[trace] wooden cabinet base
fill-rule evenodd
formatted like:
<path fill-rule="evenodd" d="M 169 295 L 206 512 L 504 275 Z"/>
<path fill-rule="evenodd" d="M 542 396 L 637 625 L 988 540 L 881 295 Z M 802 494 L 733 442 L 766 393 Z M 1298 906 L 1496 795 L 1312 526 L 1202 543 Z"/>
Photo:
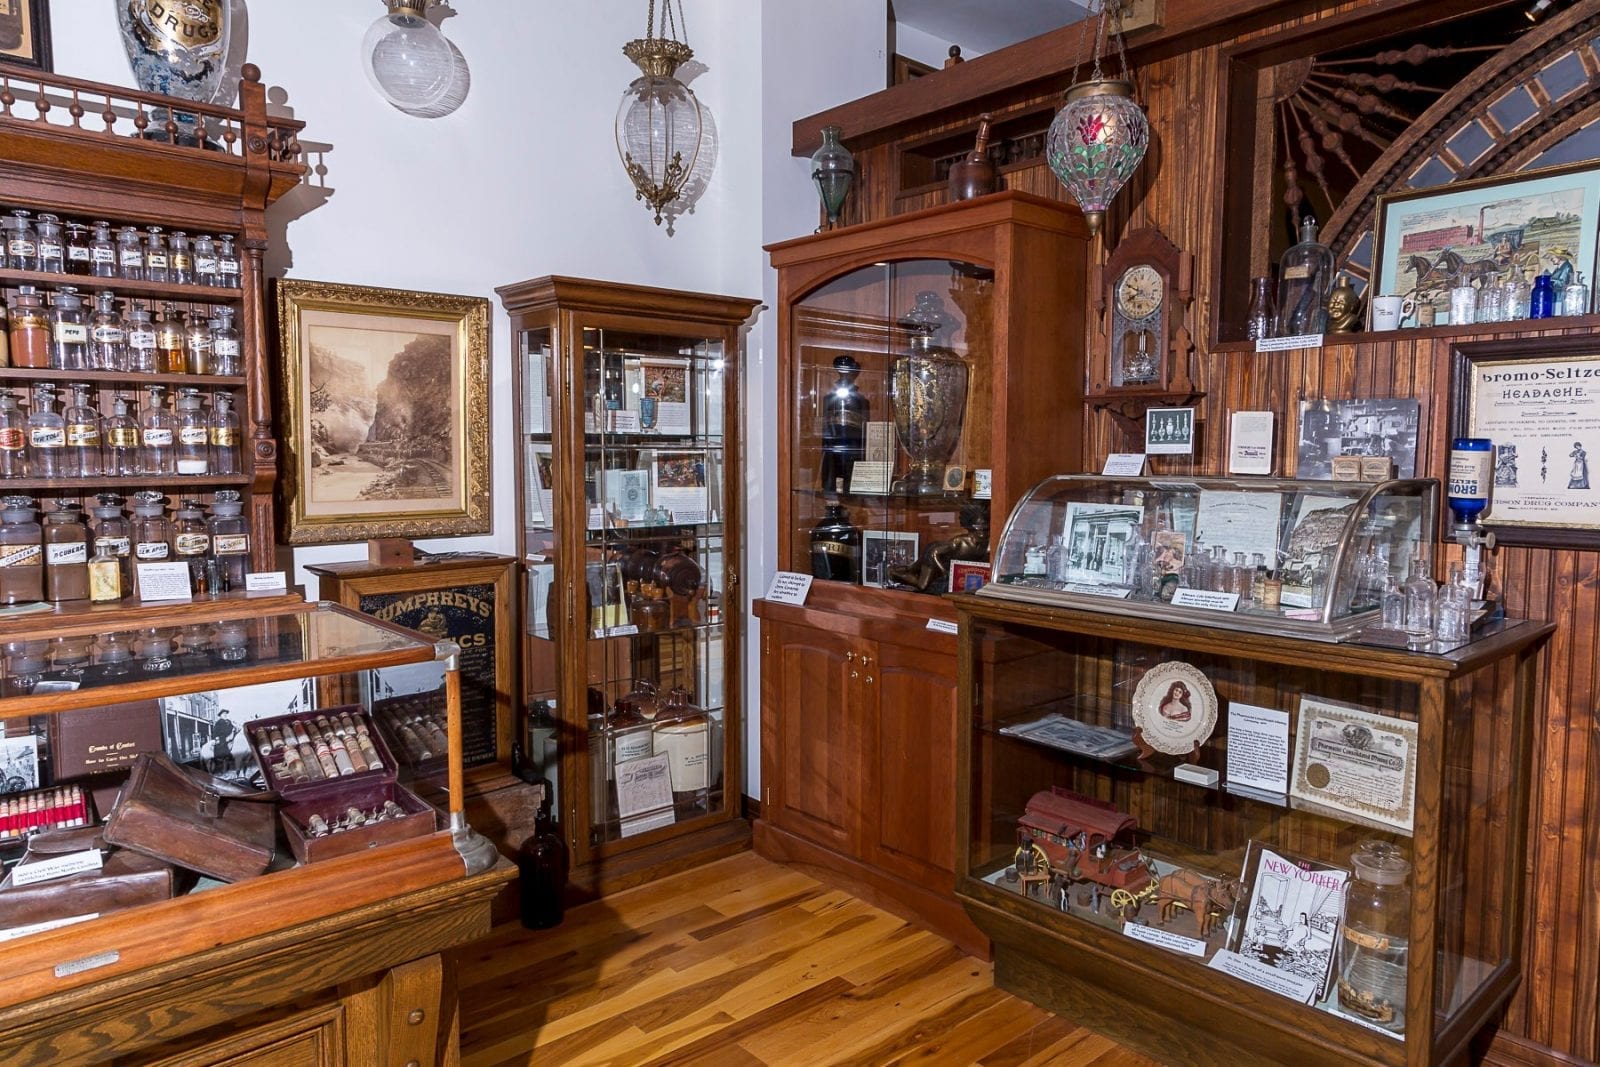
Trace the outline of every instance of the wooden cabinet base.
<path fill-rule="evenodd" d="M 898 878 L 878 868 L 781 829 L 763 818 L 754 824 L 754 848 L 759 856 L 803 868 L 807 873 L 841 887 L 875 905 L 901 915 L 951 941 L 970 954 L 986 960 L 990 956 L 989 938 L 975 925 L 951 895 L 950 885 L 924 886 Z"/>
<path fill-rule="evenodd" d="M 488 934 L 490 901 L 512 875 L 513 867 L 504 861 L 486 873 L 396 895 L 381 902 L 286 927 L 41 999 L 0 1007 L 0 1062 L 16 1066 L 99 1062 L 115 1058 L 147 1063 L 222 1064 L 351 1064 L 456 1063 L 459 1034 L 454 976 L 442 953 Z"/>
<path fill-rule="evenodd" d="M 751 827 L 742 817 L 712 824 L 704 829 L 612 855 L 599 855 L 593 863 L 573 868 L 569 881 L 569 902 L 578 903 L 589 901 L 748 850 L 751 845 Z"/>

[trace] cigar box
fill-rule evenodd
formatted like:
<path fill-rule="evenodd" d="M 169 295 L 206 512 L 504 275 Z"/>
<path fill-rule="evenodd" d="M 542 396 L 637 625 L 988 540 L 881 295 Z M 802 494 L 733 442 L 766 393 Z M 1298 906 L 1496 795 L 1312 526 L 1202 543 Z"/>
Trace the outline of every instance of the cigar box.
<path fill-rule="evenodd" d="M 269 787 L 285 801 L 279 814 L 291 852 L 302 863 L 315 862 L 434 832 L 436 828 L 435 809 L 396 782 L 397 766 L 394 754 L 364 708 L 355 704 L 253 721 L 248 728 Z M 346 748 L 342 757 L 334 755 L 335 746 L 325 739 L 336 772 L 349 765 L 352 771 L 331 777 L 324 774 L 317 748 L 311 749 L 318 771 L 313 775 L 302 757 L 298 775 L 283 750 L 274 750 L 262 737 L 275 728 L 281 733 L 308 719 L 325 738 L 330 733 L 344 743 L 353 737 L 340 721 L 347 713 L 358 730 L 364 728 L 380 763 L 370 767 L 370 754 L 362 755 L 369 767 L 357 770 Z M 403 814 L 378 820 L 369 818 L 388 802 L 394 802 Z M 327 830 L 321 833 L 311 817 L 318 816 Z"/>
<path fill-rule="evenodd" d="M 134 765 L 103 830 L 106 841 L 230 883 L 264 873 L 272 861 L 276 843 L 274 806 L 259 794 L 252 794 L 234 784 L 176 764 L 162 753 L 143 753 Z"/>
<path fill-rule="evenodd" d="M 18 866 L 90 850 L 104 850 L 101 868 L 26 885 L 16 885 L 16 867 L 0 883 L 0 929 L 10 929 L 82 915 L 104 914 L 171 898 L 176 891 L 177 873 L 173 867 L 160 859 L 126 849 L 106 848 L 98 826 L 72 830 L 44 832 L 35 836 Z"/>

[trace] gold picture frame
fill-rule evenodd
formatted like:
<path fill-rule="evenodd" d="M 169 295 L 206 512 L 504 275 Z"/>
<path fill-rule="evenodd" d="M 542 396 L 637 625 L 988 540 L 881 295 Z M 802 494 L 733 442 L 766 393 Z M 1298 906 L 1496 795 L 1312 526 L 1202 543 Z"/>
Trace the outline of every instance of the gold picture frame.
<path fill-rule="evenodd" d="M 421 538 L 485 533 L 491 529 L 489 301 L 481 298 L 292 279 L 275 282 L 281 394 L 283 541 L 290 545 L 355 542 L 377 536 Z"/>

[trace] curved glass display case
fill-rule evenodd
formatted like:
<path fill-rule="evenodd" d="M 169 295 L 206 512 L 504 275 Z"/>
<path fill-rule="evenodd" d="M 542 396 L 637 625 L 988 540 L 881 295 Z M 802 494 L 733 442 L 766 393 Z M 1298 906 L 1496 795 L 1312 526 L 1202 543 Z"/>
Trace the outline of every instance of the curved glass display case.
<path fill-rule="evenodd" d="M 1165 479 L 1056 475 L 1035 486 L 1013 509 L 996 552 L 993 581 L 979 592 L 984 595 L 1333 641 L 1346 640 L 1378 622 L 1385 587 L 1405 582 L 1413 557 L 1426 558 L 1434 527 L 1439 483 L 1426 479 L 1354 482 L 1229 478 Z"/>

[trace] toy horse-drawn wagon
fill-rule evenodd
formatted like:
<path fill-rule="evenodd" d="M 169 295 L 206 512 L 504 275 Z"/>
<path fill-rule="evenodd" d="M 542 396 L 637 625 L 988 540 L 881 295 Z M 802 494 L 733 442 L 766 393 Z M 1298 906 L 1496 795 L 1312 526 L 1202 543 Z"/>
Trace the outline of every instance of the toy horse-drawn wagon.
<path fill-rule="evenodd" d="M 1154 872 L 1140 849 L 1118 845 L 1116 840 L 1136 828 L 1136 820 L 1112 806 L 1058 787 L 1032 795 L 1019 822 L 1019 845 L 1013 860 L 1025 893 L 1035 884 L 1087 882 L 1093 886 L 1097 900 L 1100 892 L 1111 892 L 1114 901 L 1143 895 L 1154 882 Z"/>

